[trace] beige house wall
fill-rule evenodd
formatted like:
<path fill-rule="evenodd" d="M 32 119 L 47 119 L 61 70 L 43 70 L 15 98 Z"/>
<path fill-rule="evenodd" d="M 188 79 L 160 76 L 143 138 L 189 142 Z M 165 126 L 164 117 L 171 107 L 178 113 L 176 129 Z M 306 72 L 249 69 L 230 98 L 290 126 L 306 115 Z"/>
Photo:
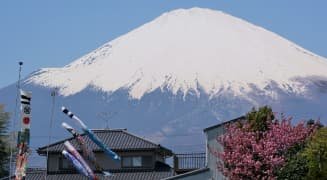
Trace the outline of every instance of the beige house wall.
<path fill-rule="evenodd" d="M 223 146 L 217 142 L 217 137 L 223 134 L 224 133 L 224 129 L 223 126 L 218 126 L 218 127 L 208 130 L 204 133 L 206 133 L 206 145 L 207 143 L 206 152 L 206 164 L 212 173 L 212 179 L 225 179 L 225 178 L 222 174 L 217 168 L 217 163 L 219 160 L 212 152 L 213 150 L 216 151 L 222 152 L 223 150 Z"/>

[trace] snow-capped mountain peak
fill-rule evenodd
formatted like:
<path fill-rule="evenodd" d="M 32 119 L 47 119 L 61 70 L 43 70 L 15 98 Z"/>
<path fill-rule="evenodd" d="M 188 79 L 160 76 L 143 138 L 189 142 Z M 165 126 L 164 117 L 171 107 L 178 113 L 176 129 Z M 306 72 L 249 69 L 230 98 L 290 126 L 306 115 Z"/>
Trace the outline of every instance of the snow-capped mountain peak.
<path fill-rule="evenodd" d="M 316 55 L 271 32 L 242 20 L 221 12 L 208 9 L 193 8 L 191 9 L 179 9 L 164 14 L 152 21 L 120 37 L 109 42 L 92 52 L 61 68 L 44 68 L 34 74 L 27 79 L 27 83 L 33 83 L 48 87 L 59 87 L 61 95 L 68 96 L 77 93 L 89 86 L 108 92 L 113 92 L 121 88 L 129 89 L 130 96 L 134 98 L 140 98 L 145 94 L 159 88 L 168 88 L 174 93 L 181 91 L 185 93 L 190 90 L 197 92 L 199 87 L 209 94 L 214 95 L 223 89 L 231 91 L 236 94 L 241 95 L 245 92 L 251 91 L 251 85 L 256 85 L 259 89 L 263 89 L 273 81 L 277 83 L 282 89 L 290 90 L 286 88 L 290 86 L 293 92 L 301 93 L 306 90 L 293 79 L 298 77 L 315 76 L 327 76 L 327 60 Z"/>

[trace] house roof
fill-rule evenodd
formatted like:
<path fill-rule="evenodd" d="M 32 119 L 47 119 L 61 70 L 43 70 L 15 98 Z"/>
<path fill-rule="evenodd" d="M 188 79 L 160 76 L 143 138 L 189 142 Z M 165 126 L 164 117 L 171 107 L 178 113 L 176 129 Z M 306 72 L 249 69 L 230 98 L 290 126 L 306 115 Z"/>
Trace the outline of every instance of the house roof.
<path fill-rule="evenodd" d="M 206 132 L 208 131 L 224 125 L 238 121 L 243 120 L 245 120 L 246 117 L 245 116 L 241 116 L 239 117 L 231 120 L 225 121 L 220 123 L 209 127 L 204 129 L 203 131 Z"/>
<path fill-rule="evenodd" d="M 112 180 L 158 180 L 173 176 L 175 172 L 171 171 L 145 171 L 143 172 L 126 172 L 112 173 L 112 176 L 106 177 L 105 177 L 101 174 L 95 174 L 102 180 L 102 179 L 107 180 L 105 179 Z M 73 180 L 87 180 L 89 179 L 84 176 L 79 174 L 48 174 L 47 177 L 48 180 L 68 180 L 66 179 Z M 26 179 L 33 180 L 37 180 L 44 179 L 45 175 L 45 171 L 36 171 L 38 172 L 33 172 L 27 173 Z"/>
<path fill-rule="evenodd" d="M 205 168 L 198 169 L 193 171 L 178 175 L 174 176 L 168 177 L 162 180 L 170 180 L 183 178 L 191 176 L 202 173 L 208 172 L 210 169 L 207 167 L 203 167 Z"/>
<path fill-rule="evenodd" d="M 174 172 L 172 168 L 168 165 L 164 163 L 157 161 L 154 169 L 145 169 L 141 170 L 132 169 L 120 170 L 112 171 L 112 176 L 106 177 L 99 173 L 96 173 L 97 177 L 102 180 L 102 179 L 115 180 L 158 180 L 173 176 Z M 67 180 L 65 179 L 74 180 L 83 180 L 83 179 L 87 180 L 88 178 L 80 174 L 73 170 L 74 171 L 65 171 L 67 172 L 60 171 L 49 174 L 47 174 L 47 179 L 50 180 Z M 44 178 L 46 174 L 46 169 L 34 168 L 28 168 L 27 171 L 26 175 L 27 173 L 26 179 L 33 180 L 35 180 L 44 179 Z"/>
<path fill-rule="evenodd" d="M 126 131 L 126 129 L 98 129 L 96 130 L 92 130 L 99 138 L 103 143 L 109 147 L 114 151 L 134 151 L 143 150 L 141 151 L 148 150 L 157 150 L 165 155 L 170 156 L 172 155 L 172 151 L 158 144 L 152 142 L 143 138 L 137 136 Z M 43 147 L 38 148 L 37 152 L 41 155 L 46 153 L 48 146 L 50 153 L 61 153 L 64 148 L 64 141 L 68 141 L 74 145 L 76 149 L 80 151 L 78 144 L 75 138 L 71 137 L 73 138 L 68 138 Z M 90 147 L 94 151 L 103 151 L 84 134 L 82 134 L 86 142 Z"/>

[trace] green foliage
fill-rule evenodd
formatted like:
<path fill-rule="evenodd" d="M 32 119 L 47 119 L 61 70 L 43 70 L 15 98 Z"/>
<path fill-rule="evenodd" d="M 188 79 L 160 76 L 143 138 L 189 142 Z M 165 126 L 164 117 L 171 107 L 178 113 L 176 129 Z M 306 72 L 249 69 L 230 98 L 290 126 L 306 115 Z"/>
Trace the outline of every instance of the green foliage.
<path fill-rule="evenodd" d="M 306 159 L 307 159 L 308 163 L 308 172 L 307 179 L 327 179 L 327 127 L 322 127 L 317 130 L 313 136 L 307 147 L 304 151 L 303 154 Z"/>
<path fill-rule="evenodd" d="M 262 131 L 260 132 L 266 131 L 269 129 L 268 124 L 274 120 L 274 115 L 271 108 L 268 106 L 262 106 L 264 107 L 260 107 L 257 111 L 254 107 L 251 112 L 250 112 L 246 115 L 246 119 L 249 121 L 250 127 L 252 131 Z"/>
<path fill-rule="evenodd" d="M 304 180 L 308 172 L 307 160 L 301 154 L 297 154 L 289 159 L 285 166 L 278 171 L 277 175 L 277 179 L 280 180 L 286 180 L 284 179 L 291 180 Z"/>
<path fill-rule="evenodd" d="M 288 150 L 287 154 L 286 155 L 285 154 L 286 162 L 285 166 L 278 170 L 277 171 L 277 179 L 280 180 L 286 180 L 284 179 L 291 180 L 304 180 L 308 172 L 308 162 L 307 160 L 302 154 L 305 148 L 305 144 L 297 144 Z"/>
<path fill-rule="evenodd" d="M 3 105 L 0 105 L 0 177 L 4 177 L 4 176 L 8 175 L 8 160 L 9 154 L 8 149 L 9 145 L 8 140 L 8 127 L 9 113 L 4 111 Z"/>
<path fill-rule="evenodd" d="M 318 128 L 314 134 L 308 142 L 304 145 L 299 145 L 295 146 L 288 151 L 287 158 L 287 162 L 285 166 L 278 171 L 278 179 L 283 180 L 281 179 L 295 180 L 297 179 L 304 180 L 327 179 L 327 127 L 323 128 L 321 124 L 317 124 L 311 123 L 313 121 L 308 121 L 307 125 L 314 125 Z"/>

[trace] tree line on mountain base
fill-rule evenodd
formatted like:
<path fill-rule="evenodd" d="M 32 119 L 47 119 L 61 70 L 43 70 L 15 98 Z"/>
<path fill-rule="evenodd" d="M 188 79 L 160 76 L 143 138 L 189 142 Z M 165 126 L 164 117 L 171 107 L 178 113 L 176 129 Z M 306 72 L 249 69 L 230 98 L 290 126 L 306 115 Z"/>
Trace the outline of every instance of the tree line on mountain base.
<path fill-rule="evenodd" d="M 292 118 L 282 115 L 278 119 L 270 107 L 264 106 L 257 110 L 253 108 L 253 110 L 247 114 L 245 120 L 232 123 L 226 125 L 224 134 L 217 137 L 218 143 L 222 144 L 225 149 L 221 152 L 216 152 L 218 168 L 226 177 L 232 180 L 241 179 L 251 180 L 254 179 L 286 179 L 290 180 L 323 179 L 327 179 L 327 128 L 322 126 L 318 121 L 309 120 L 305 122 L 303 121 L 296 124 L 292 124 Z"/>

